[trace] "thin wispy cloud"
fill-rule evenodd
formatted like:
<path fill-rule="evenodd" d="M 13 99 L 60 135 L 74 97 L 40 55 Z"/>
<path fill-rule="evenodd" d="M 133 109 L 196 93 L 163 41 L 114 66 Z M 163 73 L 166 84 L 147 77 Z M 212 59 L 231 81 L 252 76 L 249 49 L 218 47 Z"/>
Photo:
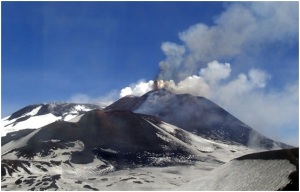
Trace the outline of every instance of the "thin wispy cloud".
<path fill-rule="evenodd" d="M 257 57 L 261 54 L 263 54 L 261 50 L 268 45 L 272 43 L 282 43 L 288 48 L 290 44 L 294 44 L 298 36 L 298 3 L 274 2 L 248 2 L 246 3 L 233 3 L 228 6 L 226 10 L 215 19 L 215 24 L 211 26 L 201 23 L 191 26 L 186 30 L 179 33 L 179 38 L 183 44 L 178 44 L 170 42 L 166 42 L 162 44 L 162 50 L 166 56 L 165 60 L 161 61 L 159 65 L 161 70 L 159 78 L 165 80 L 181 80 L 186 77 L 197 73 L 199 69 L 209 62 L 214 60 L 225 61 L 241 61 L 235 65 L 247 65 L 249 57 Z"/>

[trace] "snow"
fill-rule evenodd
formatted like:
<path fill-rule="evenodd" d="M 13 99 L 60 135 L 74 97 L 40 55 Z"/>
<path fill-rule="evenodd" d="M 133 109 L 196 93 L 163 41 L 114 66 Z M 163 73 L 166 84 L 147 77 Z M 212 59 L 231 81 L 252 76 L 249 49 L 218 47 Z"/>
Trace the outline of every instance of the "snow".
<path fill-rule="evenodd" d="M 66 118 L 63 120 L 70 122 L 74 122 L 75 123 L 79 122 L 79 121 L 82 117 L 84 114 L 79 115 L 74 117 L 73 115 L 73 118 Z"/>
<path fill-rule="evenodd" d="M 205 175 L 199 175 L 199 179 L 192 181 L 181 187 L 180 190 L 195 190 L 222 191 L 226 190 L 235 191 L 244 191 L 248 190 L 252 191 L 256 190 L 263 191 L 269 190 L 274 191 L 288 184 L 289 180 L 288 178 L 289 174 L 296 170 L 296 167 L 287 160 L 256 160 L 250 159 L 248 160 L 235 160 L 221 166 L 212 171 Z"/>
<path fill-rule="evenodd" d="M 108 148 L 105 149 L 101 148 L 100 147 L 101 150 L 106 152 L 111 153 L 117 154 L 118 152 L 118 151 Z"/>
<path fill-rule="evenodd" d="M 85 107 L 87 106 L 81 105 L 77 105 L 73 108 L 77 111 L 89 111 L 92 109 Z"/>
<path fill-rule="evenodd" d="M 5 121 L 10 118 L 11 115 L 8 116 L 2 119 L 2 121 Z"/>
<path fill-rule="evenodd" d="M 76 141 L 74 147 L 54 150 L 53 154 L 45 157 L 35 156 L 33 160 L 28 161 L 31 165 L 27 167 L 32 173 L 32 175 L 27 174 L 21 167 L 12 177 L 5 175 L 1 186 L 7 185 L 6 190 L 28 190 L 46 176 L 58 174 L 62 177 L 56 183 L 58 190 L 80 190 L 78 191 L 88 190 L 85 186 L 90 186 L 99 190 L 166 190 L 170 191 L 181 190 L 187 191 L 194 190 L 261 190 L 276 190 L 280 187 L 286 185 L 289 181 L 287 178 L 290 173 L 297 169 L 286 160 L 235 160 L 222 165 L 213 159 L 225 162 L 237 157 L 254 151 L 243 146 L 235 145 L 230 145 L 216 141 L 211 141 L 188 132 L 181 130 L 190 138 L 192 145 L 187 144 L 172 135 L 178 127 L 165 123 L 157 125 L 147 121 L 158 129 L 158 136 L 171 142 L 181 145 L 185 145 L 192 151 L 206 157 L 205 161 L 197 161 L 194 165 L 159 167 L 142 167 L 133 169 L 129 169 L 116 170 L 114 166 L 101 159 L 94 158 L 93 162 L 86 164 L 73 164 L 69 165 L 63 162 L 70 160 L 70 156 L 65 154 L 70 154 L 75 151 L 80 151 L 84 150 L 84 144 L 80 141 Z M 7 153 L 13 149 L 24 146 L 31 137 L 39 131 L 38 129 L 25 137 L 2 146 L 2 159 L 19 159 L 14 152 Z M 23 182 L 19 185 L 14 184 L 17 179 L 28 179 L 33 176 L 36 177 L 32 186 Z M 50 164 L 50 166 L 45 163 L 51 161 L 61 162 L 61 165 Z M 84 115 L 79 115 L 70 121 L 78 121 Z M 112 153 L 118 153 L 110 148 L 101 149 Z M 155 160 L 164 162 L 169 160 L 166 158 L 158 158 Z M 41 171 L 40 166 L 46 169 L 48 172 Z M 53 142 L 61 142 L 58 140 L 49 140 Z M 27 162 L 25 158 L 20 159 Z"/>
<path fill-rule="evenodd" d="M 175 130 L 179 128 L 171 124 L 164 122 L 161 124 L 160 123 L 160 127 L 164 129 L 166 131 L 170 133 L 175 133 Z"/>
<path fill-rule="evenodd" d="M 194 154 L 198 154 L 199 152 L 194 148 L 187 144 L 181 140 L 172 135 L 159 126 L 158 126 L 153 123 L 152 123 L 146 119 L 145 119 L 148 123 L 157 128 L 160 132 L 160 137 L 164 139 L 164 137 L 168 137 L 169 141 L 172 141 L 173 143 L 177 143 L 178 145 L 183 146 L 187 149 L 188 149 L 190 153 Z"/>
<path fill-rule="evenodd" d="M 189 146 L 190 149 L 193 148 L 193 151 L 197 150 L 197 152 L 201 152 L 201 156 L 209 158 L 214 158 L 217 160 L 224 162 L 228 162 L 234 158 L 247 154 L 257 152 L 260 150 L 258 149 L 251 149 L 246 147 L 242 145 L 230 145 L 223 143 L 220 141 L 215 141 L 207 139 L 204 138 L 191 133 L 171 124 L 164 122 L 160 124 L 158 128 L 166 133 L 174 134 L 175 130 L 179 130 L 179 129 L 188 137 L 190 142 L 191 142 L 191 146 Z M 163 139 L 167 141 L 168 141 L 168 138 L 167 138 L 160 133 L 158 136 Z M 184 143 L 182 141 L 174 137 L 175 139 L 180 141 L 180 143 Z M 155 127 L 157 125 L 151 124 Z M 186 145 L 185 142 L 184 145 Z"/>
<path fill-rule="evenodd" d="M 6 136 L 7 133 L 24 129 L 32 128 L 36 129 L 49 124 L 56 121 L 61 119 L 61 117 L 57 117 L 52 114 L 48 114 L 44 115 L 36 116 L 31 117 L 25 121 L 23 121 L 19 122 L 14 125 L 14 121 L 11 121 L 10 124 L 8 122 L 7 126 L 2 127 L 1 132 L 1 137 Z"/>
<path fill-rule="evenodd" d="M 50 155 L 44 157 L 40 155 L 35 156 L 33 160 L 29 160 L 24 157 L 18 158 L 14 149 L 25 146 L 30 138 L 40 130 L 38 129 L 18 140 L 11 141 L 1 147 L 2 155 L 2 159 L 11 160 L 19 160 L 26 161 L 30 163 L 29 167 L 25 165 L 33 173 L 30 176 L 24 169 L 19 167 L 19 172 L 13 173 L 13 177 L 5 176 L 1 186 L 7 185 L 1 190 L 28 190 L 46 176 L 58 174 L 62 177 L 56 183 L 60 191 L 70 190 L 76 190 L 80 191 L 87 190 L 86 186 L 90 186 L 96 189 L 101 190 L 166 190 L 170 191 L 179 190 L 256 190 L 276 190 L 280 187 L 285 185 L 289 182 L 288 175 L 297 169 L 286 160 L 231 160 L 240 156 L 258 151 L 255 149 L 251 149 L 241 145 L 227 144 L 220 141 L 209 140 L 193 134 L 171 124 L 163 122 L 158 125 L 144 119 L 157 129 L 157 136 L 175 146 L 183 146 L 193 155 L 201 156 L 201 161 L 196 161 L 193 165 L 160 167 L 142 167 L 131 169 L 126 169 L 118 170 L 111 164 L 102 159 L 94 157 L 93 162 L 86 164 L 63 163 L 70 160 L 72 152 L 85 150 L 83 142 L 81 141 L 69 142 L 76 144 L 72 147 L 68 147 L 54 150 Z M 16 119 L 8 122 L 8 117 L 2 119 L 2 124 L 5 120 L 7 127 L 2 127 L 2 136 L 10 132 L 27 128 L 38 128 L 63 118 L 50 114 L 34 116 L 13 126 Z M 64 114 L 63 120 L 76 123 L 82 118 L 84 114 L 79 115 L 78 111 L 88 111 L 91 110 L 81 105 L 76 105 L 71 111 Z M 23 182 L 19 185 L 14 184 L 17 179 L 27 179 L 36 175 L 35 183 L 31 186 Z M 179 131 L 189 141 L 187 142 L 174 136 Z M 169 160 L 168 157 L 163 157 L 154 159 L 158 162 L 165 162 Z M 111 148 L 102 148 L 103 151 L 114 153 L 119 153 Z M 39 111 L 38 107 L 25 115 L 35 115 Z M 52 161 L 62 162 L 60 166 L 44 163 Z M 38 166 L 43 166 L 48 172 L 42 171 Z M 52 139 L 51 142 L 60 142 L 62 141 Z"/>
<path fill-rule="evenodd" d="M 24 115 L 28 116 L 32 116 L 36 115 L 41 108 L 43 106 L 40 106 L 34 109 L 30 112 Z"/>
<path fill-rule="evenodd" d="M 18 118 L 10 120 L 8 120 L 10 116 L 6 117 L 5 118 L 1 120 L 1 137 L 6 136 L 7 133 L 24 129 L 33 128 L 39 128 L 54 122 L 58 120 L 63 120 L 71 122 L 78 122 L 82 116 L 83 115 L 79 115 L 79 111 L 83 111 L 86 112 L 91 110 L 91 109 L 83 105 L 77 105 L 72 108 L 72 110 L 65 113 L 64 113 L 63 117 L 58 117 L 50 113 L 48 114 L 43 115 L 35 116 L 41 108 L 43 106 L 39 106 L 27 113 Z M 51 109 L 55 108 L 55 107 L 60 104 L 55 103 L 51 103 L 50 102 L 49 107 Z M 26 117 L 26 116 L 30 116 L 27 120 L 18 122 L 18 119 Z"/>
<path fill-rule="evenodd" d="M 63 119 L 65 121 L 69 121 L 78 116 L 78 114 L 68 114 L 64 116 Z"/>
<path fill-rule="evenodd" d="M 22 147 L 27 145 L 27 141 L 34 135 L 39 131 L 38 129 L 34 131 L 26 136 L 19 139 L 15 141 L 14 140 L 2 146 L 1 147 L 1 155 L 3 159 L 3 155 L 8 152 L 14 149 Z M 10 157 L 9 159 L 11 159 Z"/>
<path fill-rule="evenodd" d="M 41 108 L 43 106 L 40 106 L 33 109 L 33 110 L 27 113 L 26 113 L 19 117 L 15 119 L 9 120 L 8 120 L 11 115 L 8 116 L 2 119 L 1 122 L 2 126 L 5 127 L 5 126 L 10 124 L 14 122 L 18 119 L 28 116 L 32 116 L 36 115 Z"/>

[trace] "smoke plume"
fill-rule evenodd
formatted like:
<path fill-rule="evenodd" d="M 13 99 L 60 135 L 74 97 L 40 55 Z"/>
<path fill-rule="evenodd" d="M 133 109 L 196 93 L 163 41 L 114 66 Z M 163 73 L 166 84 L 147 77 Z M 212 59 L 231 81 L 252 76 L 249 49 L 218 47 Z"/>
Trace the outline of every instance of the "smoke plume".
<path fill-rule="evenodd" d="M 214 20 L 215 25 L 209 26 L 203 23 L 199 23 L 190 27 L 184 31 L 179 33 L 179 38 L 183 44 L 178 44 L 170 42 L 166 42 L 162 44 L 161 49 L 167 58 L 159 63 L 160 71 L 157 79 L 168 80 L 173 80 L 178 81 L 195 74 L 209 62 L 215 60 L 237 62 L 241 61 L 245 63 L 236 63 L 239 65 L 249 63 L 249 58 L 254 57 L 258 57 L 266 46 L 276 42 L 285 43 L 287 46 L 297 40 L 298 34 L 298 3 L 274 2 L 249 2 L 245 3 L 233 3 L 229 5 L 225 11 Z"/>
<path fill-rule="evenodd" d="M 181 44 L 170 42 L 162 42 L 161 49 L 166 57 L 159 64 L 160 71 L 157 80 L 162 82 L 163 87 L 175 93 L 187 93 L 197 96 L 204 96 L 213 101 L 253 128 L 270 137 L 294 145 L 298 145 L 298 125 L 299 117 L 298 102 L 299 98 L 298 79 L 290 80 L 281 88 L 268 84 L 274 76 L 259 66 L 271 66 L 273 61 L 264 55 L 268 49 L 275 45 L 284 47 L 271 54 L 271 58 L 280 59 L 281 51 L 287 52 L 291 45 L 298 44 L 298 3 L 274 2 L 245 2 L 239 3 L 235 2 L 227 5 L 225 11 L 214 19 L 214 25 L 210 26 L 203 23 L 198 23 L 179 33 Z M 153 85 L 153 81 L 147 82 L 143 81 L 122 90 L 120 95 L 125 96 L 125 92 L 135 95 L 142 95 L 141 90 L 149 90 Z M 287 66 L 296 66 L 289 63 L 281 64 Z"/>
<path fill-rule="evenodd" d="M 207 64 L 206 68 L 201 68 L 198 75 L 189 76 L 177 83 L 172 80 L 164 81 L 165 88 L 176 94 L 181 94 L 188 93 L 197 96 L 203 96 L 213 101 L 247 124 L 263 134 L 275 139 L 294 145 L 298 145 L 298 137 L 294 133 L 298 131 L 298 124 L 299 116 L 298 105 L 299 91 L 297 82 L 286 86 L 284 90 L 274 91 L 267 91 L 268 80 L 272 77 L 268 73 L 262 70 L 253 68 L 246 73 L 241 73 L 234 77 L 231 76 L 231 65 L 228 63 L 220 63 L 216 60 Z M 121 90 L 120 97 L 126 96 L 126 92 L 134 95 L 139 96 L 147 92 L 153 87 L 154 81 L 143 81 L 125 88 Z M 148 90 L 143 92 L 140 90 Z M 285 134 L 282 133 L 284 130 Z"/>
<path fill-rule="evenodd" d="M 140 96 L 153 89 L 164 88 L 178 94 L 187 93 L 197 96 L 203 96 L 213 101 L 247 124 L 268 137 L 294 145 L 298 145 L 298 125 L 299 119 L 298 102 L 299 98 L 298 79 L 289 80 L 286 84 L 279 88 L 269 83 L 273 76 L 272 71 L 267 71 L 259 66 L 269 66 L 263 68 L 271 68 L 275 57 L 278 62 L 286 57 L 281 52 L 288 53 L 290 47 L 298 43 L 298 2 L 235 2 L 227 5 L 225 11 L 215 18 L 213 25 L 209 26 L 203 23 L 196 24 L 178 34 L 181 43 L 165 42 L 161 44 L 161 49 L 165 55 L 165 59 L 159 63 L 160 71 L 155 81 L 149 81 L 141 80 L 121 90 L 119 96 L 133 95 Z M 281 47 L 267 56 L 263 55 L 274 46 Z M 297 66 L 299 61 L 297 57 L 296 65 L 285 62 L 284 67 Z"/>

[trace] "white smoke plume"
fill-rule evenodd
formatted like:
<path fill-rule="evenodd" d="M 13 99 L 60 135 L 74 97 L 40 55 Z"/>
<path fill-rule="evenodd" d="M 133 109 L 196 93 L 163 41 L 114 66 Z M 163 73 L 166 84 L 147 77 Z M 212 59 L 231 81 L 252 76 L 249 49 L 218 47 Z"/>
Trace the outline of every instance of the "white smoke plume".
<path fill-rule="evenodd" d="M 189 93 L 195 96 L 203 96 L 213 101 L 250 126 L 262 133 L 276 140 L 282 141 L 294 145 L 298 146 L 298 137 L 294 133 L 298 127 L 299 114 L 298 107 L 299 90 L 297 82 L 286 86 L 284 90 L 276 91 L 267 91 L 266 89 L 268 80 L 271 78 L 269 74 L 259 69 L 251 68 L 247 74 L 241 73 L 235 77 L 231 77 L 231 65 L 228 63 L 220 63 L 216 61 L 209 62 L 206 68 L 200 69 L 199 74 L 190 76 L 176 83 L 172 80 L 165 82 L 165 88 L 177 94 Z M 134 84 L 121 90 L 120 98 L 127 95 L 134 95 L 139 96 L 149 91 L 153 85 L 153 80 L 147 82 L 141 81 L 134 85 Z M 291 132 L 282 137 L 282 131 Z M 287 141 L 286 137 L 290 137 Z"/>
<path fill-rule="evenodd" d="M 120 93 L 120 97 L 123 97 L 127 95 L 131 95 L 140 96 L 152 90 L 154 81 L 145 82 L 144 80 L 141 80 L 137 83 L 133 84 L 128 87 L 123 88 Z"/>
<path fill-rule="evenodd" d="M 182 44 L 165 42 L 160 46 L 166 58 L 159 63 L 160 71 L 158 79 L 170 82 L 168 89 L 176 93 L 188 93 L 198 96 L 204 96 L 215 102 L 241 120 L 261 133 L 274 139 L 298 146 L 299 142 L 299 107 L 299 96 L 298 79 L 290 81 L 280 88 L 272 88 L 268 83 L 273 74 L 259 68 L 267 63 L 271 66 L 272 58 L 285 52 L 293 45 L 298 44 L 299 12 L 298 2 L 234 2 L 227 5 L 225 11 L 214 19 L 214 25 L 209 26 L 203 23 L 199 23 L 178 34 Z M 286 45 L 270 55 L 270 59 L 264 55 L 271 45 L 279 45 Z M 297 71 L 295 63 L 299 63 L 299 58 L 293 61 L 283 63 L 284 67 L 294 66 Z"/>
<path fill-rule="evenodd" d="M 264 63 L 256 58 L 265 58 L 264 62 L 269 62 L 267 57 L 262 54 L 267 45 L 274 43 L 284 44 L 287 49 L 298 40 L 298 28 L 299 24 L 298 13 L 298 2 L 234 2 L 227 5 L 225 11 L 214 20 L 214 25 L 210 26 L 203 23 L 199 23 L 178 34 L 182 44 L 170 42 L 163 42 L 161 48 L 166 58 L 159 63 L 160 72 L 156 80 L 160 80 L 160 87 L 164 87 L 175 93 L 188 93 L 193 95 L 206 97 L 222 107 L 242 121 L 263 134 L 273 139 L 297 146 L 299 145 L 298 133 L 299 111 L 299 98 L 298 79 L 290 82 L 281 88 L 273 89 L 268 83 L 274 77 L 270 73 L 257 67 Z M 139 96 L 153 89 L 154 81 L 141 80 L 121 90 L 119 96 L 134 95 Z M 289 63 L 283 64 L 288 67 Z M 254 61 L 255 65 L 250 61 Z"/>
<path fill-rule="evenodd" d="M 166 56 L 165 60 L 161 61 L 159 65 L 161 70 L 158 79 L 179 81 L 187 77 L 195 74 L 207 63 L 214 60 L 235 62 L 240 61 L 246 62 L 252 56 L 256 56 L 260 54 L 264 44 L 268 44 L 276 42 L 285 42 L 286 44 L 293 43 L 298 36 L 298 2 L 246 2 L 238 3 L 236 2 L 229 5 L 225 11 L 214 20 L 215 25 L 209 26 L 203 23 L 199 23 L 182 32 L 179 33 L 179 38 L 182 42 L 182 45 L 174 43 L 168 42 L 163 43 L 161 48 Z"/>

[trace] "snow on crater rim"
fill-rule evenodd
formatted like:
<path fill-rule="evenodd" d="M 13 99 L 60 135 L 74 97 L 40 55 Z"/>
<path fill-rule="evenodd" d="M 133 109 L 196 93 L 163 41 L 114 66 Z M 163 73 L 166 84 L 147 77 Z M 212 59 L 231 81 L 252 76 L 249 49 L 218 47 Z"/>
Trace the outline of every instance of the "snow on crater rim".
<path fill-rule="evenodd" d="M 89 111 L 92 109 L 85 107 L 87 106 L 81 105 L 77 105 L 73 107 L 75 108 L 74 109 L 78 111 Z"/>
<path fill-rule="evenodd" d="M 65 118 L 65 121 L 76 123 L 80 121 L 80 120 L 84 114 L 79 115 L 74 117 L 73 115 L 74 118 Z"/>
<path fill-rule="evenodd" d="M 27 115 L 26 116 L 30 115 L 28 116 L 33 116 L 37 114 L 38 112 L 42 107 L 43 106 L 40 106 L 34 109 L 30 112 L 24 115 L 23 116 Z"/>

